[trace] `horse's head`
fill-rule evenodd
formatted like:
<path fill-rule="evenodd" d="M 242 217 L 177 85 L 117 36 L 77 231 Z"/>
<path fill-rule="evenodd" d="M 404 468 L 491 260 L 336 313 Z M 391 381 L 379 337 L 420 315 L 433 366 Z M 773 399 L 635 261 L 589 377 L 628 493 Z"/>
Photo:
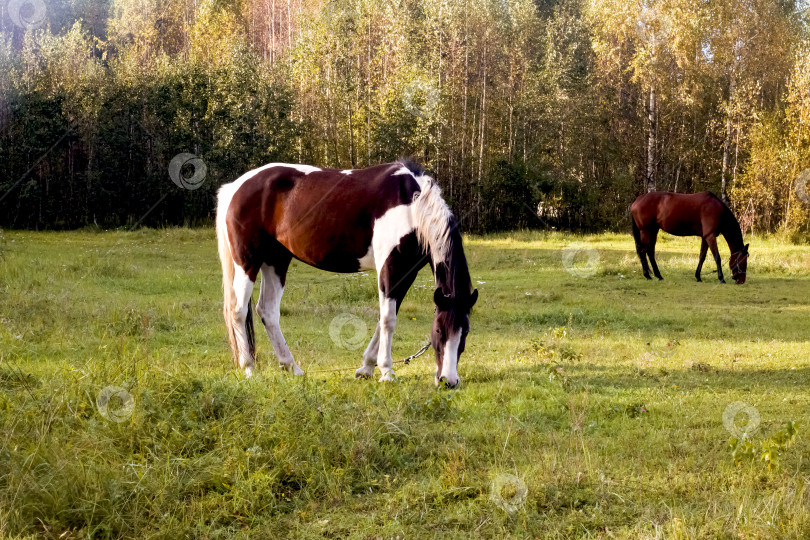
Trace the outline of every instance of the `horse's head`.
<path fill-rule="evenodd" d="M 748 250 L 749 244 L 746 244 L 742 250 L 731 254 L 729 261 L 729 265 L 732 273 L 732 277 L 736 284 L 744 284 L 746 280 L 747 262 L 749 253 Z"/>
<path fill-rule="evenodd" d="M 477 289 L 470 294 L 463 297 L 453 297 L 449 295 L 444 295 L 440 288 L 435 290 L 434 301 L 436 305 L 434 321 L 431 336 L 431 342 L 436 352 L 437 372 L 435 379 L 436 386 L 443 382 L 447 387 L 453 388 L 457 386 L 460 380 L 457 371 L 457 366 L 461 355 L 465 348 L 466 337 L 469 331 L 469 314 L 478 297 Z"/>

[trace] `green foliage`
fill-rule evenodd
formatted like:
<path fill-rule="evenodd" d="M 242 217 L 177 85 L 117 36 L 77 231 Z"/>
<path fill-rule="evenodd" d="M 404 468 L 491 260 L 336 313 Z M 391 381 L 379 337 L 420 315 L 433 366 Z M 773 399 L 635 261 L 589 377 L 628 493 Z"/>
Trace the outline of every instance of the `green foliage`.
<path fill-rule="evenodd" d="M 736 466 L 740 466 L 744 462 L 749 462 L 755 460 L 758 455 L 761 461 L 765 463 L 769 471 L 773 471 L 779 465 L 780 459 L 784 453 L 794 442 L 798 432 L 795 421 L 787 421 L 782 429 L 777 432 L 767 439 L 762 441 L 758 450 L 750 439 L 744 438 L 741 440 L 737 438 L 732 438 L 729 442 L 732 457 Z"/>
<path fill-rule="evenodd" d="M 0 192 L 8 194 L 0 204 L 0 224 L 21 228 L 108 227 L 139 222 L 185 224 L 210 221 L 217 186 L 269 161 L 302 162 L 342 168 L 361 167 L 411 155 L 430 167 L 468 231 L 526 229 L 627 230 L 627 206 L 645 187 L 650 166 L 657 188 L 682 191 L 721 190 L 725 178 L 736 212 L 748 212 L 757 230 L 786 230 L 801 238 L 810 237 L 808 204 L 796 200 L 792 182 L 808 167 L 808 29 L 794 3 L 680 0 L 640 4 L 614 0 L 557 2 L 468 0 L 262 2 L 258 0 L 107 0 L 46 3 L 46 19 L 38 29 L 22 31 L 7 16 L 0 24 Z M 196 154 L 207 164 L 208 174 L 200 190 L 180 190 L 168 178 L 167 163 L 181 151 Z M 656 129 L 648 124 L 649 90 L 656 95 Z"/>
<path fill-rule="evenodd" d="M 168 201 L 148 214 L 152 222 L 190 223 L 211 218 L 216 187 L 255 166 L 290 159 L 297 131 L 292 115 L 292 100 L 288 87 L 273 80 L 273 76 L 243 41 L 227 17 L 200 18 L 198 43 L 217 44 L 215 63 L 205 47 L 190 56 L 146 55 L 136 44 L 105 45 L 85 32 L 78 22 L 62 36 L 41 31 L 26 34 L 24 47 L 18 58 L 9 60 L 13 69 L 6 74 L 11 119 L 7 130 L 0 135 L 1 170 L 0 191 L 9 192 L 4 204 L 10 204 L 0 221 L 16 227 L 73 227 L 90 223 L 112 226 L 136 223 L 163 196 Z M 180 152 L 196 153 L 206 162 L 208 173 L 200 190 L 182 191 L 170 181 L 166 165 Z M 32 169 L 31 165 L 42 156 L 42 164 Z M 105 51 L 100 61 L 99 46 Z"/>
<path fill-rule="evenodd" d="M 753 443 L 748 439 L 746 438 L 741 441 L 737 438 L 732 438 L 729 442 L 731 452 L 735 465 L 740 465 L 745 460 L 753 460 L 755 457 L 755 451 Z"/>
<path fill-rule="evenodd" d="M 810 129 L 806 120 L 810 112 L 810 41 L 806 39 L 798 47 L 785 98 L 785 106 L 769 114 L 763 114 L 752 130 L 751 160 L 733 194 L 739 207 L 751 201 L 756 209 L 755 225 L 764 230 L 785 230 L 793 233 L 795 239 L 807 242 L 810 238 L 810 183 Z"/>
<path fill-rule="evenodd" d="M 787 448 L 791 446 L 796 438 L 797 432 L 796 424 L 793 420 L 785 423 L 784 428 L 762 443 L 762 447 L 761 460 L 767 463 L 768 470 L 772 470 L 779 463 L 779 459 Z"/>
<path fill-rule="evenodd" d="M 409 403 L 409 409 L 412 414 L 418 417 L 429 419 L 437 421 L 447 418 L 452 412 L 452 402 L 453 394 L 437 392 L 432 394 L 423 402 L 413 402 Z"/>
<path fill-rule="evenodd" d="M 570 343 L 566 343 L 564 339 L 567 335 L 567 329 L 564 327 L 558 327 L 551 330 L 551 340 L 532 340 L 531 347 L 539 357 L 557 363 L 573 363 L 582 360 L 582 355 Z"/>

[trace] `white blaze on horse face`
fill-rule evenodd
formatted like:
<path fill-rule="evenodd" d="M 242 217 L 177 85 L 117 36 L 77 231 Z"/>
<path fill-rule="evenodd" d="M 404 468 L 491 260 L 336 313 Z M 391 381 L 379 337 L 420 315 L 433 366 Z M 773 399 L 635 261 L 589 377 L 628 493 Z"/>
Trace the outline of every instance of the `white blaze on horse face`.
<path fill-rule="evenodd" d="M 460 344 L 461 334 L 461 330 L 455 330 L 448 338 L 445 344 L 442 367 L 440 378 L 447 382 L 448 386 L 455 387 L 459 382 L 459 377 L 457 372 L 457 368 L 459 356 L 458 351 Z"/>

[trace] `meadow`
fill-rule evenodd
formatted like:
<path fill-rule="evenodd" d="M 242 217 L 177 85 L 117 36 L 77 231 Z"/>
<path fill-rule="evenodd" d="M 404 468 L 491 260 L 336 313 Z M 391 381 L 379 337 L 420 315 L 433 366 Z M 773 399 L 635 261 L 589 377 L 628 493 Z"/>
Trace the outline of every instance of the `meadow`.
<path fill-rule="evenodd" d="M 774 238 L 753 237 L 746 285 L 719 285 L 707 262 L 702 284 L 693 279 L 700 241 L 661 235 L 657 251 L 664 282 L 643 280 L 630 235 L 579 235 L 533 232 L 465 237 L 467 255 L 479 296 L 459 371 L 463 381 L 457 391 L 435 389 L 433 351 L 396 368 L 397 382 L 384 384 L 352 377 L 377 318 L 375 275 L 332 275 L 294 262 L 288 276 L 280 323 L 292 351 L 308 376 L 279 373 L 264 331 L 257 326 L 258 375 L 246 380 L 232 366 L 221 311 L 221 282 L 213 229 L 142 230 L 131 232 L 3 232 L 0 236 L 0 538 L 340 538 L 344 539 L 489 538 L 810 538 L 810 248 Z M 403 304 L 394 341 L 395 361 L 413 353 L 424 343 L 432 320 L 432 275 L 424 269 Z"/>

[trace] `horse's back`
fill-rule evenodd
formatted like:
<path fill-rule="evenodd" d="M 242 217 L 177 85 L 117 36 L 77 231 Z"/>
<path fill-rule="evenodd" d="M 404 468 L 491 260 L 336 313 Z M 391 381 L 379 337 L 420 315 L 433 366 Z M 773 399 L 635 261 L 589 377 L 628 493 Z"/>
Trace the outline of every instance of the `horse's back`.
<path fill-rule="evenodd" d="M 724 208 L 723 202 L 710 192 L 701 192 L 692 194 L 668 192 L 651 192 L 639 196 L 630 207 L 634 219 L 639 228 L 659 228 L 671 234 L 679 236 L 703 235 L 705 230 L 716 228 Z"/>
<path fill-rule="evenodd" d="M 328 213 L 323 213 L 330 205 L 334 210 L 351 212 L 355 208 L 372 209 L 377 206 L 388 207 L 406 202 L 413 192 L 418 191 L 418 185 L 412 176 L 393 176 L 391 172 L 397 164 L 391 163 L 363 169 L 343 170 L 302 165 L 272 164 L 252 170 L 233 182 L 220 188 L 220 198 L 230 197 L 228 208 L 229 213 L 252 212 L 256 206 L 265 206 L 281 201 L 289 206 L 319 208 L 318 217 L 328 217 Z M 392 178 L 401 180 L 393 183 Z"/>
<path fill-rule="evenodd" d="M 655 225 L 657 221 L 659 210 L 661 203 L 669 193 L 667 192 L 649 192 L 638 196 L 632 204 L 630 208 L 632 216 L 636 224 L 641 230 Z"/>
<path fill-rule="evenodd" d="M 391 163 L 363 169 L 341 170 L 298 165 L 272 164 L 247 173 L 234 182 L 223 187 L 220 191 L 219 211 L 225 212 L 231 242 L 241 244 L 235 249 L 245 255 L 261 251 L 258 245 L 276 241 L 297 258 L 311 265 L 332 271 L 349 272 L 358 270 L 358 260 L 367 255 L 371 242 L 374 222 L 390 208 L 410 202 L 419 185 L 413 175 L 395 175 L 397 164 Z M 224 200 L 230 195 L 230 202 Z"/>

